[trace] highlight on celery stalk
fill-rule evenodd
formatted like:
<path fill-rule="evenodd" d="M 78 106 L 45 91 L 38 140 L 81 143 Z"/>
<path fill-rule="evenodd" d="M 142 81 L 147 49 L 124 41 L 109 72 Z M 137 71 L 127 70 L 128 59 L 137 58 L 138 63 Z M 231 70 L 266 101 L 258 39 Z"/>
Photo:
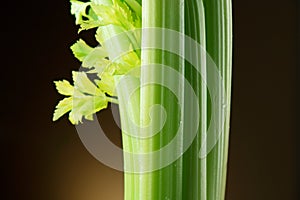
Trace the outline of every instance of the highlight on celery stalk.
<path fill-rule="evenodd" d="M 221 200 L 225 198 L 227 158 L 228 154 L 231 81 L 232 37 L 231 0 L 91 0 L 87 2 L 71 0 L 71 12 L 75 17 L 75 23 L 80 26 L 79 32 L 96 28 L 95 38 L 100 45 L 91 47 L 81 39 L 71 46 L 74 55 L 82 64 L 80 70 L 72 72 L 73 78 L 73 86 L 68 80 L 54 81 L 58 92 L 66 97 L 57 104 L 53 117 L 54 122 L 68 112 L 70 122 L 74 124 L 83 143 L 90 153 L 97 159 L 108 166 L 124 172 L 124 200 L 163 200 L 167 199 L 212 200 Z M 108 103 L 117 104 L 120 116 L 113 109 L 113 116 L 120 117 L 122 134 L 122 149 L 113 145 L 106 137 L 94 114 L 108 107 Z"/>

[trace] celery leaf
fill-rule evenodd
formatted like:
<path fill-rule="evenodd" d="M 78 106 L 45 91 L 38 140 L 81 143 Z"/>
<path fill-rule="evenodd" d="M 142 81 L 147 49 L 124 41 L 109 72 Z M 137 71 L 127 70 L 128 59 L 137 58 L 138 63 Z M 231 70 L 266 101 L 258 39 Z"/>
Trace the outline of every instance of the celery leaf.
<path fill-rule="evenodd" d="M 67 96 L 71 96 L 74 92 L 74 88 L 68 81 L 64 80 L 62 81 L 56 81 L 54 82 L 56 86 L 57 91 L 61 94 Z"/>
<path fill-rule="evenodd" d="M 57 120 L 66 113 L 70 111 L 71 111 L 73 102 L 73 98 L 71 97 L 67 97 L 69 98 L 64 98 L 64 99 L 60 101 L 56 107 L 53 117 L 53 121 L 56 121 Z"/>
<path fill-rule="evenodd" d="M 73 71 L 72 75 L 73 75 L 74 84 L 74 88 L 82 93 L 92 95 L 101 95 L 102 91 L 98 88 L 97 88 L 95 84 L 91 82 L 91 81 L 87 76 L 85 72 L 77 72 Z"/>
<path fill-rule="evenodd" d="M 95 66 L 103 63 L 105 58 L 108 57 L 108 54 L 106 50 L 102 47 L 97 47 L 91 51 L 84 59 L 82 63 L 82 66 L 88 68 L 95 67 Z"/>
<path fill-rule="evenodd" d="M 83 61 L 86 56 L 91 52 L 93 51 L 93 48 L 88 45 L 81 39 L 79 39 L 76 43 L 71 46 L 71 49 L 74 55 L 79 61 Z"/>
<path fill-rule="evenodd" d="M 83 2 L 75 0 L 71 0 L 70 3 L 71 1 L 71 14 L 75 15 L 76 21 L 74 22 L 78 25 L 81 24 L 84 20 L 83 21 L 83 17 L 87 17 L 88 19 L 87 13 L 86 15 L 86 11 L 87 7 L 91 4 L 88 2 Z"/>
<path fill-rule="evenodd" d="M 53 118 L 54 122 L 66 113 L 70 111 L 69 120 L 74 124 L 78 124 L 84 118 L 88 120 L 92 120 L 92 116 L 97 112 L 107 107 L 108 102 L 105 92 L 107 91 L 103 91 L 88 78 L 85 72 L 73 72 L 74 88 L 67 80 L 60 81 L 56 81 L 55 84 L 58 92 L 68 97 L 59 102 L 54 113 Z"/>

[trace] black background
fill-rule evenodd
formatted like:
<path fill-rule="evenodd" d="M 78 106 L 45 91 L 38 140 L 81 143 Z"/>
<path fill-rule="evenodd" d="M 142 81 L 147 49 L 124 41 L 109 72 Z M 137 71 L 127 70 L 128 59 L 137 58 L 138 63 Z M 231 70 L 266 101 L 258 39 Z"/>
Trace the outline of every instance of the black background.
<path fill-rule="evenodd" d="M 92 157 L 82 145 L 74 127 L 64 118 L 54 123 L 51 120 L 54 107 L 61 97 L 56 92 L 52 81 L 64 78 L 71 79 L 71 70 L 77 70 L 80 65 L 70 52 L 69 47 L 79 38 L 73 18 L 70 14 L 70 6 L 67 0 L 43 1 L 9 1 L 1 2 L 1 89 L 1 180 L 2 186 L 1 199 L 12 200 L 70 200 L 122 199 L 123 188 L 122 181 L 122 174 L 104 166 Z M 297 200 L 297 184 L 297 144 L 296 113 L 297 115 L 296 83 L 299 63 L 297 47 L 299 34 L 297 30 L 297 1 L 290 0 L 240 1 L 235 0 L 233 4 L 234 12 L 234 55 L 233 78 L 232 113 L 229 164 L 228 173 L 227 200 Z M 110 111 L 105 111 L 98 116 L 110 138 L 120 145 L 120 136 L 118 130 L 111 122 Z M 86 38 L 93 43 L 90 35 L 79 35 Z"/>

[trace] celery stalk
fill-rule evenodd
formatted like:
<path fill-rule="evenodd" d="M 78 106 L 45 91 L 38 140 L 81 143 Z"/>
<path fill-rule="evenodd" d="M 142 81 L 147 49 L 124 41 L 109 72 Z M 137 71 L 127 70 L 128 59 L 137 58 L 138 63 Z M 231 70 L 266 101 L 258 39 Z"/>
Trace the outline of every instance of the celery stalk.
<path fill-rule="evenodd" d="M 183 61 L 176 56 L 161 50 L 142 50 L 142 65 L 157 63 L 171 66 L 179 72 L 185 75 L 185 77 L 192 85 L 199 97 L 202 125 L 199 130 L 197 136 L 189 149 L 185 152 L 183 156 L 170 165 L 156 171 L 142 174 L 125 173 L 125 200 L 143 199 L 148 200 L 172 199 L 211 200 L 219 200 L 224 199 L 226 174 L 226 169 L 228 142 L 229 104 L 226 109 L 225 131 L 216 145 L 206 158 L 198 159 L 198 152 L 201 145 L 207 128 L 204 124 L 208 123 L 210 115 L 207 110 L 207 96 L 206 86 L 201 83 L 201 76 L 191 67 L 189 63 Z M 172 29 L 185 34 L 197 41 L 205 48 L 206 47 L 213 59 L 220 68 L 221 74 L 224 78 L 225 89 L 228 103 L 230 100 L 231 49 L 231 13 L 229 1 L 204 1 L 204 7 L 202 1 L 195 1 L 191 0 L 187 1 L 173 0 L 167 1 L 151 1 L 143 0 L 142 24 L 142 28 L 155 27 Z M 161 126 L 162 120 L 159 116 L 150 122 L 149 115 L 151 105 L 158 104 L 163 105 L 168 112 L 169 121 L 167 121 L 162 131 L 157 135 L 150 139 L 139 139 L 123 136 L 123 144 L 127 143 L 127 147 L 133 152 L 148 152 L 158 150 L 170 140 L 178 127 L 178 123 L 184 119 L 179 114 L 185 113 L 171 97 L 170 93 L 162 87 L 153 85 L 142 88 L 140 92 L 140 108 L 137 114 L 140 115 L 140 123 L 145 125 L 151 122 L 153 126 Z M 163 70 L 150 68 L 142 68 L 141 75 L 141 83 L 146 82 L 150 79 L 166 79 L 168 75 L 163 73 Z M 142 44 L 147 45 L 154 41 L 163 43 L 173 39 L 164 34 L 160 35 L 156 34 L 142 34 Z M 151 165 L 162 160 L 153 159 L 148 163 L 139 163 L 142 165 Z M 183 90 L 181 98 L 183 98 L 185 103 L 189 104 L 189 97 L 185 97 Z M 178 48 L 184 48 L 184 44 L 178 42 Z M 192 122 L 184 121 L 184 126 L 188 126 Z M 199 62 L 202 62 L 200 52 L 199 52 Z M 201 72 L 205 77 L 205 69 Z M 182 144 L 178 144 L 178 148 L 181 148 Z"/>
<path fill-rule="evenodd" d="M 69 112 L 69 120 L 74 124 L 82 123 L 82 119 L 93 120 L 93 114 L 107 107 L 108 102 L 119 103 L 122 131 L 122 139 L 124 154 L 124 200 L 224 200 L 225 196 L 227 160 L 228 155 L 232 51 L 232 37 L 231 0 L 91 0 L 87 2 L 71 0 L 71 13 L 76 17 L 76 24 L 80 26 L 82 31 L 97 27 L 96 39 L 101 46 L 91 47 L 82 40 L 77 41 L 71 48 L 76 58 L 83 63 L 84 70 L 80 72 L 73 72 L 73 85 L 67 80 L 55 81 L 58 92 L 66 97 L 58 103 L 53 117 L 54 121 Z M 217 136 L 222 128 L 222 133 L 218 139 L 216 144 L 208 154 L 199 156 L 200 149 L 210 150 L 211 141 L 207 141 L 207 131 L 212 124 L 218 128 L 211 133 Z M 218 94 L 210 94 L 204 79 L 210 79 L 213 84 L 213 88 L 220 92 L 224 85 L 226 101 L 220 100 Z M 221 82 L 214 77 L 210 77 L 210 57 L 215 62 L 222 78 Z M 170 50 L 163 50 L 170 45 L 187 58 L 192 58 L 200 68 L 200 73 L 189 60 L 181 57 Z M 209 55 L 199 49 L 190 46 L 189 39 L 179 38 L 185 34 L 203 47 Z M 215 98 L 219 101 L 217 106 L 224 109 L 225 115 L 221 112 L 217 114 L 212 108 Z M 167 151 L 160 151 L 174 141 L 175 145 Z M 158 44 L 163 49 L 147 48 Z M 89 78 L 88 73 L 97 75 L 96 79 Z M 193 139 L 194 128 L 195 123 L 198 128 Z M 189 89 L 190 85 L 195 93 L 194 98 Z M 166 87 L 165 83 L 171 84 L 171 89 Z M 134 31 L 142 27 L 142 32 Z M 180 36 L 172 36 L 172 31 Z M 183 134 L 178 135 L 178 131 L 182 130 Z M 224 124 L 220 124 L 225 116 Z M 172 162 L 166 162 L 170 157 Z"/>
<path fill-rule="evenodd" d="M 203 141 L 207 127 L 206 128 L 207 93 L 206 86 L 201 81 L 202 77 L 194 69 L 190 64 L 186 62 L 185 65 L 185 77 L 192 85 L 196 93 L 199 98 L 199 102 L 201 111 L 201 115 L 200 119 L 202 123 L 198 131 L 197 136 L 189 149 L 185 153 L 183 157 L 184 164 L 183 169 L 183 199 L 198 200 L 198 199 L 205 200 L 207 199 L 207 195 L 206 190 L 207 186 L 206 171 L 207 166 L 206 161 L 206 157 L 200 160 L 198 156 L 199 150 Z M 185 3 L 185 34 L 193 39 L 202 45 L 203 49 L 205 49 L 206 42 L 205 31 L 205 19 L 203 3 L 202 1 L 187 0 Z M 201 56 L 201 52 L 195 52 L 195 57 L 198 57 L 197 60 L 198 63 L 202 63 L 201 68 L 201 72 L 202 76 L 206 76 L 205 61 L 205 57 Z M 187 122 L 183 125 L 187 126 L 191 126 L 194 122 L 193 121 Z M 185 102 L 188 103 L 190 97 L 186 96 Z M 196 51 L 193 48 L 190 52 Z"/>
<path fill-rule="evenodd" d="M 132 200 L 138 199 L 151 200 L 174 199 L 181 199 L 182 191 L 182 159 L 179 159 L 170 165 L 153 172 L 138 174 L 125 174 L 125 185 L 130 184 L 135 189 L 125 189 L 125 200 Z M 150 121 L 149 117 L 150 107 L 155 104 L 159 104 L 164 106 L 168 112 L 168 119 L 162 131 L 153 137 L 148 139 L 140 139 L 130 138 L 133 153 L 139 151 L 146 152 L 151 152 L 159 149 L 169 141 L 176 132 L 180 121 L 180 109 L 176 103 L 176 99 L 171 98 L 174 103 L 170 103 L 170 97 L 172 94 L 165 89 L 158 86 L 151 85 L 141 88 L 140 95 L 140 121 L 141 125 L 147 125 Z M 169 28 L 184 33 L 184 9 L 182 0 L 153 1 L 147 0 L 142 2 L 142 28 L 152 27 Z M 156 63 L 168 65 L 173 67 L 182 73 L 184 69 L 184 63 L 176 56 L 160 50 L 142 50 L 142 65 L 146 65 Z M 141 83 L 146 82 L 153 78 L 158 80 L 166 78 L 162 70 L 158 68 L 154 69 L 146 67 L 141 70 Z M 165 35 L 149 34 L 143 34 L 142 37 L 143 44 L 147 45 L 154 41 L 166 42 L 169 38 Z M 160 126 L 162 120 L 158 114 L 157 118 L 152 119 L 151 126 Z M 141 163 L 141 165 L 151 165 L 161 161 L 162 157 L 158 160 L 150 158 L 150 163 Z M 178 44 L 178 48 L 183 48 L 182 44 Z M 180 98 L 184 98 L 182 93 Z M 177 148 L 180 148 L 180 143 Z"/>
<path fill-rule="evenodd" d="M 232 41 L 232 37 L 231 0 L 203 0 L 204 1 L 206 20 L 206 31 L 207 51 L 219 68 L 222 77 L 224 82 L 227 103 L 225 113 L 225 122 L 224 131 L 215 147 L 209 154 L 207 158 L 208 162 L 207 170 L 208 168 L 208 199 L 217 200 L 225 198 L 225 192 L 226 174 L 228 151 L 229 126 L 230 104 L 231 82 L 231 73 Z"/>

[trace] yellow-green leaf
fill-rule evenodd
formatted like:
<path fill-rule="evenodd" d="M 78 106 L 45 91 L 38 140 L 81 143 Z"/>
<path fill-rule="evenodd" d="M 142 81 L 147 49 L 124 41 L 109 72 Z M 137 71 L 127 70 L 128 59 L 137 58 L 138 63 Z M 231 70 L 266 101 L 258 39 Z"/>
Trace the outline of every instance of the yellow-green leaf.
<path fill-rule="evenodd" d="M 86 56 L 93 51 L 93 48 L 88 45 L 81 39 L 79 39 L 75 44 L 71 46 L 71 49 L 74 55 L 78 60 L 83 61 Z"/>
<path fill-rule="evenodd" d="M 74 87 L 66 80 L 62 80 L 64 81 L 56 81 L 54 82 L 56 86 L 57 91 L 61 94 L 66 96 L 70 96 L 73 95 L 74 89 Z"/>
<path fill-rule="evenodd" d="M 73 98 L 71 97 L 67 97 L 69 98 L 66 98 L 60 101 L 56 107 L 53 117 L 53 121 L 55 121 L 65 114 L 65 113 L 69 112 L 72 108 L 73 104 Z"/>

